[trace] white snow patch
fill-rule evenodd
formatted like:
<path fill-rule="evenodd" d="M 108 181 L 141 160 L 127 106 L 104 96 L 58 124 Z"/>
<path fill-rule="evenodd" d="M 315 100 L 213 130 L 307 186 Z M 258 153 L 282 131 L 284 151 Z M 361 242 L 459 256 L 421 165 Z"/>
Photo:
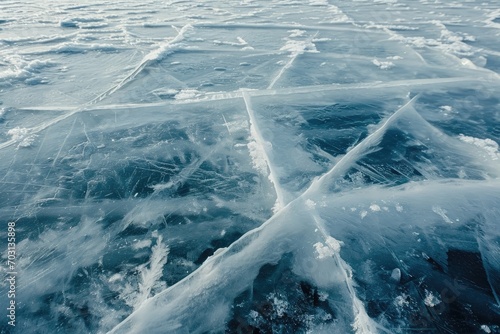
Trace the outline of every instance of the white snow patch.
<path fill-rule="evenodd" d="M 428 307 L 433 307 L 441 303 L 441 299 L 440 301 L 435 295 L 433 295 L 431 291 L 425 290 L 425 294 L 426 296 L 424 300 L 425 305 L 430 306 Z"/>
<path fill-rule="evenodd" d="M 343 244 L 343 242 L 336 239 L 330 236 L 328 236 L 326 242 L 329 247 L 337 253 L 339 252 L 341 247 Z"/>
<path fill-rule="evenodd" d="M 369 208 L 370 208 L 371 211 L 376 212 L 380 212 L 381 210 L 380 206 L 376 204 L 371 204 Z"/>
<path fill-rule="evenodd" d="M 475 40 L 475 37 L 464 33 L 455 33 L 447 29 L 445 25 L 440 21 L 435 20 L 430 22 L 442 30 L 441 31 L 440 37 L 436 39 L 417 36 L 419 37 L 408 37 L 396 34 L 390 37 L 391 40 L 398 40 L 418 48 L 433 47 L 450 54 L 454 54 L 460 56 L 472 56 L 474 52 L 471 46 L 463 42 L 466 41 L 471 41 Z M 474 68 L 476 67 L 469 60 L 470 64 L 463 64 L 466 65 L 470 65 Z"/>
<path fill-rule="evenodd" d="M 336 239 L 330 236 L 328 236 L 324 245 L 322 242 L 318 242 L 312 246 L 316 247 L 315 248 L 318 254 L 317 258 L 320 259 L 327 258 L 325 257 L 330 257 L 339 252 L 343 243 L 344 242 L 339 241 Z"/>
<path fill-rule="evenodd" d="M 257 141 L 251 140 L 247 145 L 252 162 L 253 167 L 260 173 L 263 175 L 268 175 L 268 169 L 267 162 L 265 156 L 266 156 L 264 148 L 256 142 Z"/>
<path fill-rule="evenodd" d="M 316 251 L 318 254 L 317 258 L 320 259 L 327 258 L 325 257 L 331 256 L 334 254 L 329 248 L 322 243 L 321 242 L 317 242 L 317 243 L 313 245 L 315 247 Z"/>
<path fill-rule="evenodd" d="M 178 32 L 178 35 L 174 39 L 160 44 L 158 48 L 152 51 L 146 55 L 143 61 L 160 61 L 177 49 L 179 48 L 178 43 L 184 39 L 187 32 L 194 28 L 189 24 L 185 25 L 180 30 L 173 26 Z"/>
<path fill-rule="evenodd" d="M 323 37 L 325 38 L 313 38 L 312 42 L 327 42 L 333 40 L 330 38 Z"/>
<path fill-rule="evenodd" d="M 305 203 L 308 208 L 312 210 L 313 209 L 316 207 L 316 202 L 312 201 L 311 199 L 307 199 Z"/>
<path fill-rule="evenodd" d="M 281 318 L 286 312 L 289 307 L 289 303 L 285 300 L 279 298 L 275 293 L 271 293 L 268 297 L 268 299 L 272 302 L 274 311 L 276 312 L 277 316 Z"/>
<path fill-rule="evenodd" d="M 443 105 L 445 106 L 441 106 L 440 109 L 445 112 L 450 112 L 452 111 L 452 107 L 447 105 Z"/>
<path fill-rule="evenodd" d="M 362 212 L 361 210 L 360 216 L 362 219 L 366 217 L 368 214 L 369 213 L 365 210 L 363 210 Z"/>
<path fill-rule="evenodd" d="M 296 29 L 292 30 L 287 31 L 291 34 L 288 36 L 292 38 L 295 37 L 299 37 L 303 36 L 306 32 L 307 31 Z"/>
<path fill-rule="evenodd" d="M 4 86 L 6 84 L 11 84 L 15 82 L 23 82 L 29 85 L 44 84 L 48 82 L 46 78 L 40 76 L 43 69 L 56 66 L 56 63 L 49 59 L 47 60 L 41 60 L 37 59 L 30 61 L 24 59 L 19 56 L 4 56 L 3 62 L 7 66 L 6 70 L 0 72 L 0 86 Z"/>
<path fill-rule="evenodd" d="M 400 60 L 404 59 L 403 57 L 399 56 L 390 56 L 386 57 L 386 59 L 391 60 Z"/>
<path fill-rule="evenodd" d="M 31 146 L 35 140 L 37 136 L 36 134 L 31 134 L 29 130 L 30 129 L 17 127 L 16 128 L 10 129 L 7 133 L 11 138 L 14 141 L 19 143 L 17 147 L 20 148 L 26 148 Z"/>
<path fill-rule="evenodd" d="M 175 89 L 171 89 L 159 88 L 161 89 L 156 89 L 151 92 L 158 97 L 163 99 L 168 98 L 175 98 L 175 97 L 179 92 L 179 90 Z"/>
<path fill-rule="evenodd" d="M 238 36 L 237 38 L 240 43 L 240 45 L 248 45 L 248 44 L 243 38 Z"/>
<path fill-rule="evenodd" d="M 197 97 L 201 94 L 198 90 L 194 89 L 184 89 L 180 91 L 173 97 L 177 100 L 181 100 L 192 99 Z"/>
<path fill-rule="evenodd" d="M 408 295 L 407 295 L 403 293 L 403 294 L 396 297 L 394 301 L 394 304 L 397 306 L 402 307 L 409 306 Z"/>
<path fill-rule="evenodd" d="M 499 147 L 498 143 L 491 139 L 481 139 L 460 134 L 458 138 L 462 141 L 473 145 L 485 151 L 492 159 L 493 160 L 497 160 L 500 158 Z"/>
<path fill-rule="evenodd" d="M 296 55 L 301 54 L 307 52 L 313 53 L 317 53 L 319 52 L 316 48 L 315 44 L 310 41 L 311 42 L 305 41 L 291 40 L 287 40 L 284 46 L 280 48 L 280 51 L 285 51 L 290 52 L 292 53 L 291 57 L 296 57 Z"/>
<path fill-rule="evenodd" d="M 321 301 L 326 301 L 328 299 L 329 295 L 328 293 L 324 292 L 319 292 L 318 295 L 318 299 Z"/>
<path fill-rule="evenodd" d="M 380 61 L 376 59 L 374 59 L 373 58 L 372 63 L 380 68 L 380 69 L 385 70 L 389 69 L 395 66 L 395 65 L 393 62 L 389 61 Z"/>

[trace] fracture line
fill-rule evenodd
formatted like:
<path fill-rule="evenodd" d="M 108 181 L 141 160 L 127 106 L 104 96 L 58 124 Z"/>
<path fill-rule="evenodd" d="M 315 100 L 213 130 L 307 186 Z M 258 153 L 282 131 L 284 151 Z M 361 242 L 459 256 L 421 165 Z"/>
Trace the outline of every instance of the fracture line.
<path fill-rule="evenodd" d="M 377 130 L 365 138 L 358 144 L 346 153 L 327 173 L 323 174 L 320 178 L 316 179 L 304 193 L 304 195 L 317 190 L 321 188 L 326 181 L 335 175 L 339 175 L 350 167 L 355 162 L 370 148 L 378 144 L 382 138 L 387 128 L 410 106 L 411 106 L 418 97 L 417 95 L 391 115 L 383 124 L 379 126 Z"/>
<path fill-rule="evenodd" d="M 275 89 L 253 90 L 246 91 L 247 96 L 251 97 L 283 95 L 290 95 L 327 92 L 346 91 L 365 90 L 370 90 L 392 88 L 401 88 L 416 89 L 419 87 L 445 85 L 449 88 L 449 84 L 462 84 L 465 82 L 498 82 L 498 76 L 486 75 L 478 71 L 482 75 L 445 78 L 417 79 L 409 80 L 398 80 L 386 82 L 380 82 L 348 84 L 331 84 Z M 77 113 L 88 111 L 100 110 L 119 107 L 126 108 L 159 107 L 169 105 L 199 103 L 209 101 L 217 101 L 241 98 L 243 94 L 241 90 L 230 92 L 220 92 L 203 94 L 201 98 L 181 100 L 166 102 L 143 104 L 109 105 L 94 106 L 92 109 L 88 106 L 79 108 L 29 129 L 31 134 L 35 134 L 46 129 L 55 124 L 68 118 Z M 18 142 L 12 139 L 0 144 L 0 150 L 11 146 Z"/>
<path fill-rule="evenodd" d="M 250 123 L 250 133 L 252 137 L 260 148 L 261 148 L 264 155 L 264 158 L 269 170 L 269 179 L 273 184 L 276 193 L 277 199 L 277 208 L 278 210 L 282 208 L 287 204 L 284 198 L 284 194 L 279 182 L 279 178 L 273 165 L 270 158 L 269 153 L 267 149 L 267 144 L 262 135 L 257 123 L 254 111 L 253 111 L 249 95 L 245 91 L 242 94 L 246 106 L 246 110 L 249 117 Z"/>
<path fill-rule="evenodd" d="M 290 68 L 297 57 L 305 52 L 305 50 L 300 50 L 292 53 L 290 57 L 292 58 L 281 68 L 281 69 L 279 73 L 275 77 L 272 81 L 267 88 L 268 89 L 272 89 L 278 80 L 279 80 L 286 70 Z M 307 44 L 311 43 L 313 39 L 317 36 L 318 32 L 315 33 L 317 34 L 307 39 Z"/>

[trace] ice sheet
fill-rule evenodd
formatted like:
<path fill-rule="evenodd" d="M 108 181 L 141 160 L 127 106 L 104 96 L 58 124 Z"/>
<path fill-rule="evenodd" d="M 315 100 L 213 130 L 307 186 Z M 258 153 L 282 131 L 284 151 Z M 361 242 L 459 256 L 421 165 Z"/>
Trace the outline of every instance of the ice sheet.
<path fill-rule="evenodd" d="M 162 1 L 130 2 L 7 1 L 0 5 L 0 207 L 2 262 L 7 263 L 7 222 L 16 223 L 16 327 L 8 325 L 5 315 L 0 325 L 2 333 L 401 333 L 420 331 L 434 333 L 500 333 L 500 183 L 500 87 L 499 10 L 495 1 L 376 1 L 294 0 L 202 2 Z M 9 284 L 4 280 L 0 285 L 0 309 L 7 309 Z"/>

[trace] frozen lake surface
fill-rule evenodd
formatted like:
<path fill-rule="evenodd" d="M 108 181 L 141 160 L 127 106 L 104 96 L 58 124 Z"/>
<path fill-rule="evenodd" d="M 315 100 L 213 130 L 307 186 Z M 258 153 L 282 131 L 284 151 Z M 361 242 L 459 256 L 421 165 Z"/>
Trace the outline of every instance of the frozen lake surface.
<path fill-rule="evenodd" d="M 15 298 L 8 297 L 10 285 L 5 279 L 0 284 L 0 333 L 500 333 L 500 8 L 497 1 L 328 0 L 124 1 L 3 0 L 0 5 L 0 198 L 2 277 L 8 277 L 8 223 L 15 223 Z M 15 328 L 9 322 L 7 308 L 15 300 Z"/>

